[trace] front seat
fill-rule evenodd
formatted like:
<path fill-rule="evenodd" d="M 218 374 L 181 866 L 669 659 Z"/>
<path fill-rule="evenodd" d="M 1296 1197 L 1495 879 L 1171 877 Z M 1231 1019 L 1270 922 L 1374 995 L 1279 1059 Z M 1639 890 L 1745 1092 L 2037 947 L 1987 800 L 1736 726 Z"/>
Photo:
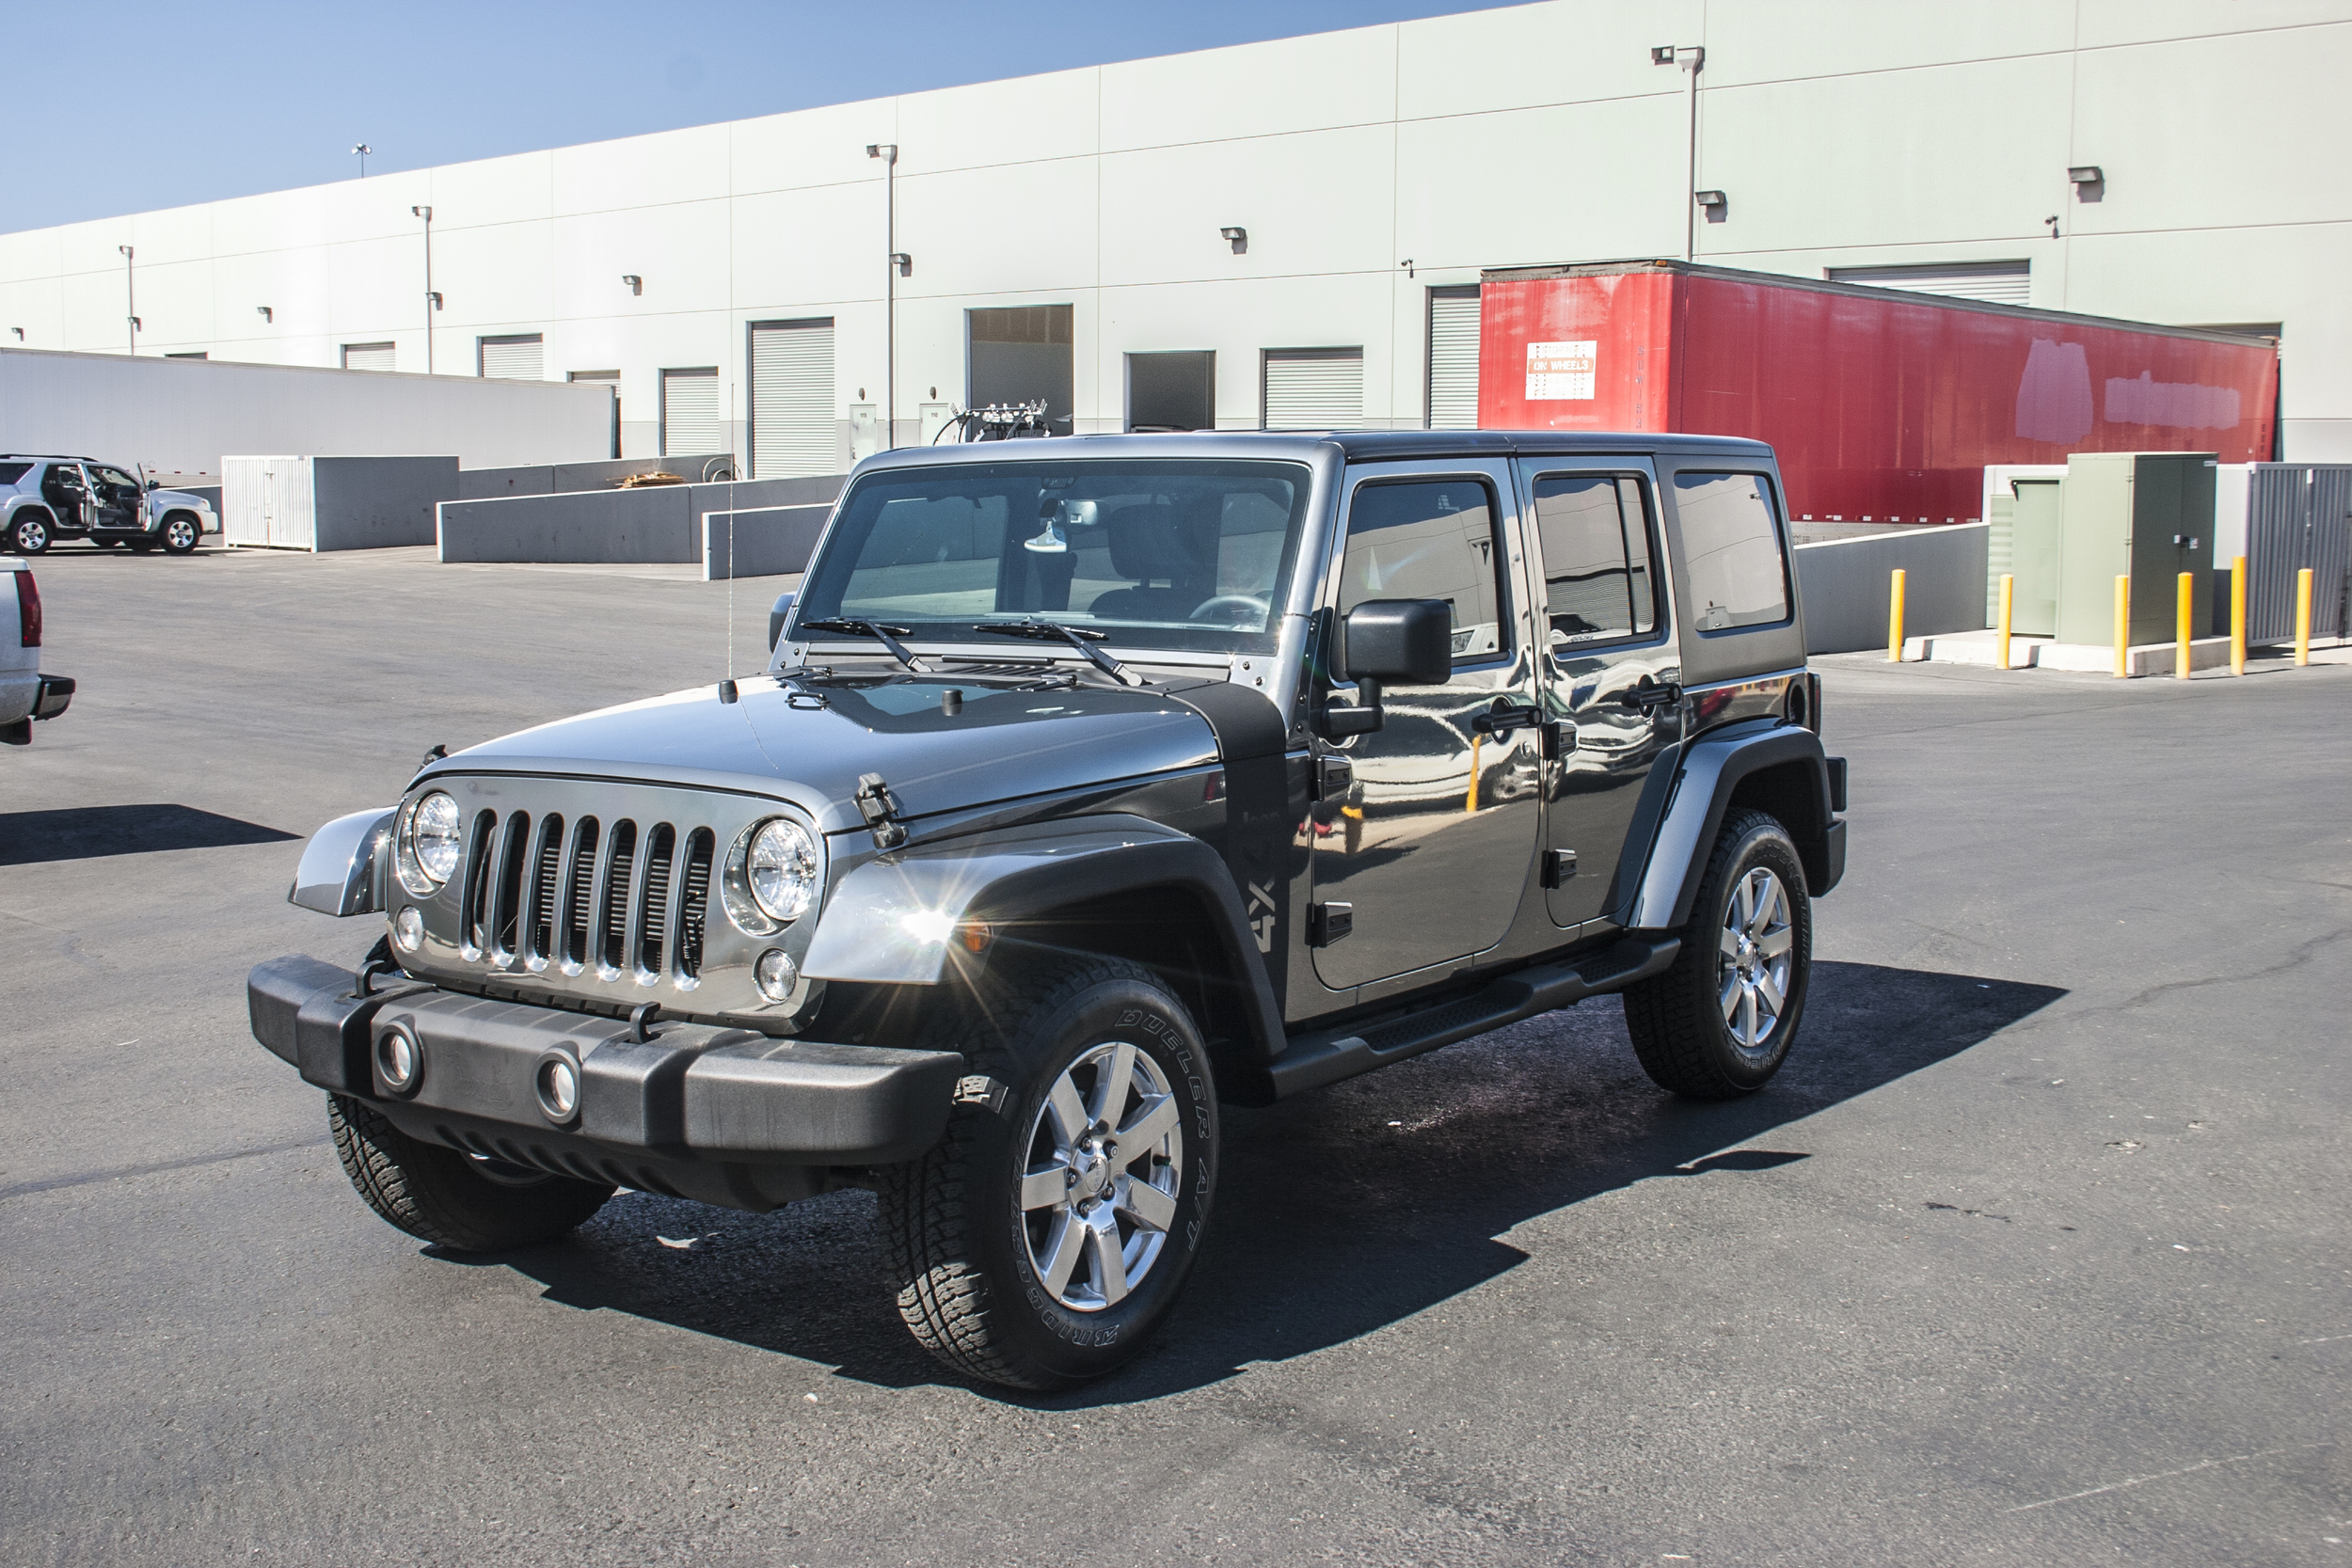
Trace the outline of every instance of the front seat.
<path fill-rule="evenodd" d="M 1089 609 L 1093 617 L 1138 621 L 1183 622 L 1216 594 L 1219 501 L 1214 497 L 1187 504 L 1160 500 L 1129 504 L 1109 513 L 1104 521 L 1112 572 L 1135 585 L 1100 594 Z"/>

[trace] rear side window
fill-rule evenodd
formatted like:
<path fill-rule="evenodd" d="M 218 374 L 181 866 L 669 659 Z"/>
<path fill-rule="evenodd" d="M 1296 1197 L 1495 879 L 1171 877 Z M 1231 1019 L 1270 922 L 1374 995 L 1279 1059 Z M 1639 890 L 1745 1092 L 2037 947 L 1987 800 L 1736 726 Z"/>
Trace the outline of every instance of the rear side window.
<path fill-rule="evenodd" d="M 1338 608 L 1341 616 L 1366 600 L 1440 599 L 1452 611 L 1454 660 L 1458 664 L 1486 659 L 1507 650 L 1505 603 L 1499 579 L 1502 563 L 1493 499 L 1484 481 L 1458 479 L 1364 483 L 1357 487 L 1351 503 Z"/>
<path fill-rule="evenodd" d="M 1658 612 L 1649 532 L 1641 482 L 1630 476 L 1581 474 L 1538 478 L 1534 484 L 1534 509 L 1544 565 L 1550 645 L 1557 647 L 1645 635 L 1656 629 Z"/>
<path fill-rule="evenodd" d="M 1763 477 L 1753 474 L 1684 471 L 1676 475 L 1677 506 L 1691 593 L 1688 621 L 1702 632 L 1770 624 L 1788 619 L 1789 610 L 1785 567 L 1771 499 Z"/>
<path fill-rule="evenodd" d="M 19 482 L 31 467 L 29 463 L 11 463 L 0 462 L 0 485 L 12 485 Z"/>

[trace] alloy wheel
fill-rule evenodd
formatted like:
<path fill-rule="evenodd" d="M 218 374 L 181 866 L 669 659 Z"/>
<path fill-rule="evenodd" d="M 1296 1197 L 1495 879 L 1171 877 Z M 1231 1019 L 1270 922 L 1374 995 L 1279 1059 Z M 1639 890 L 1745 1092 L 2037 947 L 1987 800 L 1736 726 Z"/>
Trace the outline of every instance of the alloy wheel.
<path fill-rule="evenodd" d="M 1068 1309 L 1088 1313 L 1115 1307 L 1141 1282 L 1159 1259 L 1176 1217 L 1185 1162 L 1180 1111 L 1168 1081 L 1152 1055 L 1125 1041 L 1111 1041 L 1089 1047 L 1057 1076 L 1030 1128 L 1019 1199 L 1030 1260 L 1048 1293 Z"/>
<path fill-rule="evenodd" d="M 1786 1010 L 1795 941 L 1788 895 L 1774 871 L 1760 864 L 1748 871 L 1735 886 L 1721 933 L 1718 967 L 1719 999 L 1732 1042 L 1744 1054 L 1763 1054 Z"/>

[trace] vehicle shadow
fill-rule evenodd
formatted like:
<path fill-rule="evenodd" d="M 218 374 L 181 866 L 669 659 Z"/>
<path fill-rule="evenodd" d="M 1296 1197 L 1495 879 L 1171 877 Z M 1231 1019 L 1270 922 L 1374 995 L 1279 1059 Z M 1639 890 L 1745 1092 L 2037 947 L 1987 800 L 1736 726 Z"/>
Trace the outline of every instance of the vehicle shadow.
<path fill-rule="evenodd" d="M 121 855 L 290 841 L 300 835 L 179 804 L 89 805 L 86 806 L 0 814 L 0 867 Z"/>
<path fill-rule="evenodd" d="M 1646 1179 L 1754 1180 L 1810 1155 L 1781 1139 L 1746 1148 L 1786 1125 L 1956 1055 L 2066 994 L 2058 988 L 1859 964 L 1817 964 L 1800 1047 L 1768 1088 L 1737 1102 L 1700 1104 L 1665 1096 L 1639 1071 L 1615 1002 L 1600 998 L 1264 1110 L 1225 1108 L 1226 1156 L 1212 1236 L 1178 1311 L 1133 1367 L 1079 1391 L 1041 1398 L 979 1386 L 981 1395 L 1061 1410 L 1126 1403 L 1216 1383 L 1255 1361 L 1282 1360 L 1345 1342 L 1437 1306 L 1516 1267 L 1527 1255 L 1500 1237 L 1518 1225 Z M 957 1382 L 907 1338 L 882 1287 L 870 1195 L 851 1191 L 757 1217 L 636 1193 L 622 1194 L 565 1244 L 460 1261 L 511 1268 L 546 1285 L 546 1298 L 584 1309 L 619 1311 L 835 1367 L 840 1375 L 891 1387 Z"/>

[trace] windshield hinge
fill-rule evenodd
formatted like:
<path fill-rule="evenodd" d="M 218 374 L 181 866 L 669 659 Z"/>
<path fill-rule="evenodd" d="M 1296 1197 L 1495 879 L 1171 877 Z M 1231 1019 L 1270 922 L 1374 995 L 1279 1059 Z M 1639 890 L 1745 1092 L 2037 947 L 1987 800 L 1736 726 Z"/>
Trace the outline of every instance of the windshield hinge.
<path fill-rule="evenodd" d="M 896 819 L 900 808 L 883 778 L 878 772 L 861 775 L 854 800 L 871 832 L 877 849 L 889 850 L 904 843 L 907 837 L 907 829 Z"/>

